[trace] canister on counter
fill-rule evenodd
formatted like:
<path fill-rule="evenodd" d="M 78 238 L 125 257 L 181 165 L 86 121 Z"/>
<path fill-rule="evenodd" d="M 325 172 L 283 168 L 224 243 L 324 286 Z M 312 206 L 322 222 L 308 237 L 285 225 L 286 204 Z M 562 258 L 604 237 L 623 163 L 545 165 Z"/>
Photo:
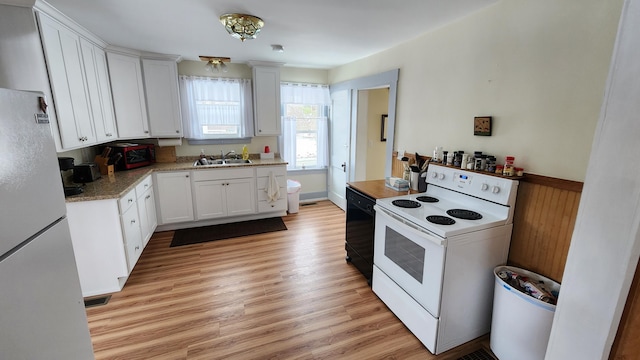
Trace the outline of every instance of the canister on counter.
<path fill-rule="evenodd" d="M 504 166 L 502 165 L 496 165 L 495 172 L 497 174 L 501 175 L 503 174 L 503 170 Z"/>

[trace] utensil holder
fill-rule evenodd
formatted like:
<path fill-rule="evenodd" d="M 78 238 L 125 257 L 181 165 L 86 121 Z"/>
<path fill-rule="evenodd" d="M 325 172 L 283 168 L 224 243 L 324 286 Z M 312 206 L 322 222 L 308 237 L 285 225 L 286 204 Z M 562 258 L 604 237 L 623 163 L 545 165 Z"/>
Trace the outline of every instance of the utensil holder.
<path fill-rule="evenodd" d="M 412 190 L 418 191 L 419 189 L 419 183 L 420 173 L 411 171 L 410 174 L 410 186 Z"/>

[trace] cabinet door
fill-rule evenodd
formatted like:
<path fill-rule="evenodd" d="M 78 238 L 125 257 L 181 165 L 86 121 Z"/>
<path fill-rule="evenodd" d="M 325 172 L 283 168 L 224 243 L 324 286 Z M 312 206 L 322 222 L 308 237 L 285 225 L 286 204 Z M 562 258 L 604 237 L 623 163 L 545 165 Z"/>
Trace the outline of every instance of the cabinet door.
<path fill-rule="evenodd" d="M 158 207 L 159 223 L 164 224 L 192 221 L 194 220 L 193 206 L 190 177 L 190 172 L 160 172 L 154 174 L 157 188 L 156 198 Z"/>
<path fill-rule="evenodd" d="M 225 182 L 227 212 L 227 216 L 236 216 L 256 213 L 255 184 L 255 180 L 252 178 L 246 178 L 242 179 L 226 180 Z"/>
<path fill-rule="evenodd" d="M 117 139 L 115 128 L 115 118 L 106 63 L 106 56 L 103 50 L 84 39 L 81 39 L 82 56 L 85 69 L 88 90 L 92 113 L 93 121 L 95 128 L 97 142 L 103 142 Z"/>
<path fill-rule="evenodd" d="M 150 129 L 152 137 L 182 137 L 182 122 L 179 97 L 177 65 L 175 61 L 167 60 L 157 60 L 143 59 L 142 63 L 144 75 L 144 81 Z"/>
<path fill-rule="evenodd" d="M 215 181 L 204 181 L 194 182 L 194 186 L 196 214 L 198 220 L 217 218 L 227 216 L 227 204 L 225 192 L 225 185 L 228 180 L 219 180 Z"/>
<path fill-rule="evenodd" d="M 142 76 L 140 61 L 139 57 L 108 52 L 107 55 L 113 100 L 119 137 L 123 139 L 149 137 L 149 130 Z"/>
<path fill-rule="evenodd" d="M 140 219 L 141 231 L 143 246 L 145 248 L 157 226 L 157 218 L 156 213 L 154 193 L 152 188 L 149 188 L 142 196 L 137 199 L 139 217 Z"/>
<path fill-rule="evenodd" d="M 254 111 L 255 131 L 255 136 L 272 136 L 281 134 L 280 101 L 280 71 L 279 67 L 260 66 L 253 66 Z"/>
<path fill-rule="evenodd" d="M 132 271 L 143 250 L 139 214 L 136 206 L 134 205 L 129 208 L 121 217 L 121 221 L 123 229 L 127 261 L 129 273 Z"/>
<path fill-rule="evenodd" d="M 61 24 L 43 14 L 38 13 L 41 34 L 51 86 L 55 102 L 62 147 L 67 149 L 90 145 L 95 143 L 96 139 L 89 102 L 79 36 Z"/>

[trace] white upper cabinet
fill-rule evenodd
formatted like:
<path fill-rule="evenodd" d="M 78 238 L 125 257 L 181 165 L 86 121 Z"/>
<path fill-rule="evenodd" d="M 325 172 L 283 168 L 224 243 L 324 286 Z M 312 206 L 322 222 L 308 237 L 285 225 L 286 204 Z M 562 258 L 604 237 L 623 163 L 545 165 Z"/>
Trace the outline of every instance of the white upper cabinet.
<path fill-rule="evenodd" d="M 91 107 L 97 140 L 99 142 L 105 142 L 117 139 L 116 125 L 111 92 L 105 52 L 100 48 L 88 41 L 81 38 L 81 43 L 82 55 L 84 64 Z"/>
<path fill-rule="evenodd" d="M 138 56 L 112 52 L 108 50 L 107 55 L 110 78 L 118 132 L 119 138 L 124 139 L 145 138 L 150 136 L 145 100 L 140 59 Z"/>
<path fill-rule="evenodd" d="M 95 144 L 97 140 L 93 122 L 93 118 L 91 109 L 81 48 L 80 36 L 65 26 L 42 13 L 38 13 L 38 18 L 40 25 L 40 29 L 49 77 L 56 107 L 61 144 L 64 149 L 71 149 Z"/>
<path fill-rule="evenodd" d="M 281 111 L 280 94 L 280 66 L 253 65 L 252 71 L 253 77 L 253 90 L 255 133 L 256 136 L 276 136 L 281 134 L 281 119 L 280 115 Z"/>
<path fill-rule="evenodd" d="M 182 122 L 179 95 L 177 65 L 175 61 L 171 60 L 144 59 L 143 57 L 142 62 L 150 131 L 151 137 L 168 138 L 182 137 Z"/>

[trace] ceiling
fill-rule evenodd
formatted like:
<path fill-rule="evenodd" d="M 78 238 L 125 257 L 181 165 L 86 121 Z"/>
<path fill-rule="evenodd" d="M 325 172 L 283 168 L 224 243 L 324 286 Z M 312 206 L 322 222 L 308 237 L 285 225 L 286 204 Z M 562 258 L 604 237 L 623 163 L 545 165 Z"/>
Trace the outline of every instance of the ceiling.
<path fill-rule="evenodd" d="M 360 59 L 387 49 L 449 23 L 498 1 L 494 0 L 371 0 L 364 1 L 334 0 L 247 0 L 241 1 L 221 0 L 46 0 L 50 4 L 105 41 L 110 44 L 143 51 L 179 55 L 188 60 L 198 60 L 199 55 L 231 57 L 231 63 L 245 63 L 250 60 L 281 62 L 287 66 L 328 69 Z M 265 25 L 257 38 L 243 42 L 228 35 L 219 20 L 220 15 L 232 12 L 245 13 L 263 18 Z M 271 44 L 281 44 L 286 51 L 279 53 L 271 50 Z"/>

